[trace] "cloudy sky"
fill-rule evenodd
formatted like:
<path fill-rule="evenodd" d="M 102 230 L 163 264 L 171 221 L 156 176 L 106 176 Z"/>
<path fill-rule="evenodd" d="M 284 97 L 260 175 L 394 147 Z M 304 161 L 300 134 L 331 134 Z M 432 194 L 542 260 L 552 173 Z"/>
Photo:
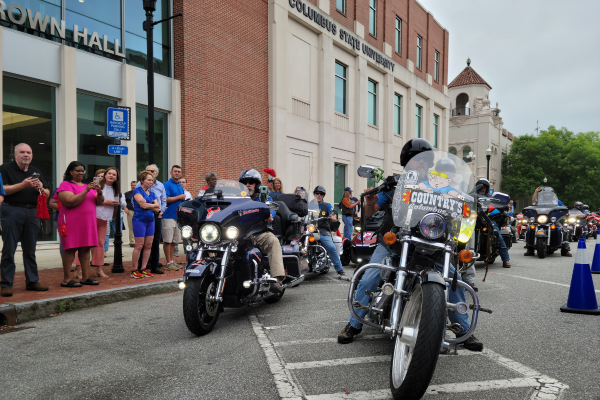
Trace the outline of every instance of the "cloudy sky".
<path fill-rule="evenodd" d="M 472 59 L 471 67 L 491 85 L 490 99 L 493 107 L 498 101 L 505 128 L 517 135 L 534 133 L 537 119 L 541 130 L 553 125 L 566 128 L 575 132 L 600 131 L 600 22 L 600 0 L 418 0 L 450 33 L 449 56 L 449 84 L 465 67 L 468 56 Z"/>

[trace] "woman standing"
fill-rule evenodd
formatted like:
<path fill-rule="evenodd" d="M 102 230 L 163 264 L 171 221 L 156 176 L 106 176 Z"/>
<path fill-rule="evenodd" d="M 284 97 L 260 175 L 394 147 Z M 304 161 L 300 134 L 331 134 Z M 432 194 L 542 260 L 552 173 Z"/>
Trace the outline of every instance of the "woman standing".
<path fill-rule="evenodd" d="M 104 172 L 104 176 L 100 183 L 104 197 L 104 201 L 98 205 L 96 209 L 97 227 L 97 234 L 98 240 L 97 247 L 92 249 L 92 266 L 97 267 L 97 276 L 104 278 L 108 277 L 103 270 L 105 256 L 104 247 L 106 238 L 108 222 L 115 217 L 114 213 L 120 213 L 118 206 L 124 207 L 125 203 L 124 198 L 120 196 L 119 179 L 119 171 L 114 167 L 110 167 Z M 118 200 L 121 197 L 121 202 Z"/>
<path fill-rule="evenodd" d="M 283 194 L 283 191 L 282 182 L 280 178 L 275 178 L 273 182 L 273 189 L 274 189 L 271 194 Z"/>
<path fill-rule="evenodd" d="M 85 166 L 77 161 L 72 161 L 66 170 L 64 180 L 56 191 L 54 198 L 59 200 L 62 205 L 58 218 L 58 230 L 60 234 L 63 248 L 63 254 L 62 258 L 64 278 L 61 287 L 80 287 L 84 284 L 89 285 L 98 285 L 98 282 L 89 277 L 90 253 L 90 248 L 96 246 L 98 242 L 96 227 L 96 206 L 104 201 L 100 185 L 95 182 L 85 185 L 83 179 L 85 172 Z M 82 280 L 78 283 L 72 279 L 71 268 L 76 252 L 78 252 L 82 268 Z"/>
<path fill-rule="evenodd" d="M 142 270 L 133 270 L 131 274 L 132 278 L 152 277 L 154 275 L 145 270 L 149 258 L 154 237 L 155 215 L 160 209 L 160 205 L 154 194 L 150 189 L 153 185 L 155 181 L 153 174 L 147 171 L 142 171 L 139 176 L 140 187 L 133 189 L 132 201 L 134 208 L 134 214 L 132 220 L 135 242 L 135 247 L 132 254 L 132 266 L 135 268 L 138 264 L 140 253 L 143 247 L 144 248 L 142 261 L 141 265 L 144 266 Z"/>

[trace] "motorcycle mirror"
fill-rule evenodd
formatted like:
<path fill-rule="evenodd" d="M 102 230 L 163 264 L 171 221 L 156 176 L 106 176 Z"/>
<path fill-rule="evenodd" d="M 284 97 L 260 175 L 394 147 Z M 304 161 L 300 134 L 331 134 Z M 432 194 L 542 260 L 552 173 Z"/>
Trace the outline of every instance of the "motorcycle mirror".
<path fill-rule="evenodd" d="M 359 177 L 368 178 L 375 178 L 374 173 L 377 169 L 378 168 L 372 166 L 366 165 L 362 165 L 358 168 L 357 173 Z"/>

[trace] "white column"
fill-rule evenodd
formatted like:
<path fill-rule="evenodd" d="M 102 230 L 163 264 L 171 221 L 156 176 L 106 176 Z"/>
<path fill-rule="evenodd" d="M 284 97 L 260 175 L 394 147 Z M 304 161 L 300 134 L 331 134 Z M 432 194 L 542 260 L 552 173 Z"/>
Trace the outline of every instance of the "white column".
<path fill-rule="evenodd" d="M 407 101 L 408 109 L 408 115 L 407 123 L 408 131 L 405 136 L 405 142 L 415 138 L 416 116 L 416 90 L 414 87 L 410 87 L 407 91 L 408 97 Z"/>
<path fill-rule="evenodd" d="M 433 99 L 427 99 L 423 117 L 423 137 L 427 139 L 431 144 L 433 140 L 433 123 L 434 103 Z"/>
<path fill-rule="evenodd" d="M 439 149 L 443 151 L 448 151 L 449 143 L 449 127 L 450 109 L 444 108 L 440 117 L 439 138 Z M 475 149 L 472 150 L 475 152 Z"/>
<path fill-rule="evenodd" d="M 368 109 L 368 95 L 367 97 L 368 89 L 367 62 L 365 58 L 358 56 L 356 58 L 356 79 L 354 84 L 356 88 L 355 93 L 355 133 L 355 166 L 357 167 L 365 163 L 365 156 L 366 136 Z"/>
<path fill-rule="evenodd" d="M 394 78 L 392 73 L 387 73 L 384 77 L 384 82 L 385 88 L 383 102 L 383 122 L 382 126 L 383 130 L 384 156 L 383 168 L 387 175 L 392 174 L 394 153 L 393 140 L 394 134 L 393 130 L 394 124 Z"/>
<path fill-rule="evenodd" d="M 171 83 L 172 101 L 171 108 L 171 112 L 169 116 L 168 149 L 169 166 L 176 165 L 181 165 L 181 81 L 172 79 Z"/>
<path fill-rule="evenodd" d="M 77 129 L 77 84 L 76 61 L 76 50 L 70 46 L 60 46 L 60 60 L 61 64 L 60 73 L 60 85 L 57 91 L 57 116 L 56 155 L 57 183 L 63 180 L 62 175 L 71 161 L 77 160 L 77 144 L 78 140 Z M 90 178 L 90 172 L 86 175 Z"/>
<path fill-rule="evenodd" d="M 319 122 L 319 172 L 316 183 L 322 185 L 328 189 L 333 190 L 335 182 L 334 171 L 334 164 L 332 160 L 331 147 L 331 128 L 332 118 L 334 111 L 334 100 L 332 95 L 335 91 L 333 49 L 333 39 L 321 33 L 320 38 L 319 78 L 318 104 L 319 108 L 318 118 Z"/>
<path fill-rule="evenodd" d="M 137 135 L 136 116 L 136 102 L 135 79 L 135 69 L 132 65 L 122 64 L 122 74 L 123 96 L 118 105 L 125 107 L 130 107 L 131 111 L 130 117 L 131 141 L 122 141 L 122 145 L 126 145 L 129 149 L 129 154 L 126 156 L 121 156 L 121 187 L 123 192 L 129 191 L 129 182 L 137 179 L 137 150 L 136 139 Z"/>

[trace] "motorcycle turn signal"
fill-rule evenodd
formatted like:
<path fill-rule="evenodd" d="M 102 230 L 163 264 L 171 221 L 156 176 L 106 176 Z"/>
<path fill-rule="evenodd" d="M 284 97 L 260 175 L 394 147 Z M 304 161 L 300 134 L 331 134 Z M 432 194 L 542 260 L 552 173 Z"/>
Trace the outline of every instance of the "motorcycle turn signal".
<path fill-rule="evenodd" d="M 459 261 L 463 262 L 464 263 L 468 263 L 473 259 L 473 255 L 470 250 L 462 249 L 458 254 Z"/>
<path fill-rule="evenodd" d="M 392 232 L 386 232 L 384 236 L 384 242 L 389 245 L 393 245 L 397 240 L 397 235 Z"/>

